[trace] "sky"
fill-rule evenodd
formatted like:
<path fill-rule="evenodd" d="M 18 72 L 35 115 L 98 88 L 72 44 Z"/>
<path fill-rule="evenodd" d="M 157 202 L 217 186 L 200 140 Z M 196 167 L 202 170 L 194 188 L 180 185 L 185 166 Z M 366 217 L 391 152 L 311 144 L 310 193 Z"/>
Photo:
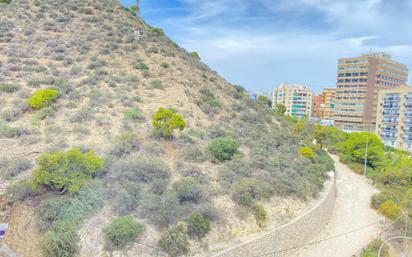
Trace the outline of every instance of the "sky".
<path fill-rule="evenodd" d="M 391 55 L 396 60 L 405 64 L 412 70 L 412 0 L 141 0 L 141 14 L 146 21 L 153 26 L 163 28 L 170 38 L 188 51 L 197 51 L 204 62 L 230 82 L 241 85 L 250 90 L 261 91 L 270 91 L 282 82 L 304 84 L 319 92 L 326 87 L 335 87 L 337 59 L 343 57 L 354 57 L 371 51 L 383 51 Z M 131 0 L 119 0 L 128 7 L 135 2 Z"/>

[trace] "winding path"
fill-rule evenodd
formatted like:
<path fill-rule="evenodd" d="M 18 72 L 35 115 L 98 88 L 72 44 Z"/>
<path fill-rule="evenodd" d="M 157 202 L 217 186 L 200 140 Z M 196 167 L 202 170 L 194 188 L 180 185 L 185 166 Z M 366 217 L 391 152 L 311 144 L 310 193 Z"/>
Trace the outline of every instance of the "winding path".
<path fill-rule="evenodd" d="M 349 168 L 340 162 L 338 156 L 331 156 L 335 160 L 337 196 L 334 211 L 328 225 L 311 241 L 329 239 L 316 244 L 311 245 L 301 249 L 298 255 L 300 257 L 350 257 L 357 253 L 374 238 L 375 238 L 380 228 L 380 222 L 383 218 L 370 208 L 370 200 L 372 195 L 376 193 L 376 189 L 368 183 L 364 177 L 356 174 Z M 340 234 L 341 236 L 333 237 Z M 346 232 L 353 231 L 350 233 Z"/>

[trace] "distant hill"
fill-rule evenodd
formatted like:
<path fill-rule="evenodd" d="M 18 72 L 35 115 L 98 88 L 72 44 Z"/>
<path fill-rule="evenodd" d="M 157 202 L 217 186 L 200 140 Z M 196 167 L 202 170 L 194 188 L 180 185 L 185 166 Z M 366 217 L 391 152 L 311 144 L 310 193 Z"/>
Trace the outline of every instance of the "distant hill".
<path fill-rule="evenodd" d="M 242 87 L 231 85 L 199 60 L 199 56 L 189 53 L 170 40 L 161 29 L 152 27 L 114 0 L 70 0 L 66 1 L 44 0 L 12 0 L 9 4 L 0 2 L 0 163 L 1 187 L 4 193 L 8 187 L 7 199 L 11 208 L 4 208 L 2 215 L 10 221 L 10 229 L 4 242 L 24 256 L 107 256 L 109 249 L 105 243 L 105 227 L 115 216 L 132 215 L 133 219 L 144 227 L 139 237 L 116 256 L 151 256 L 153 249 L 142 244 L 173 251 L 157 241 L 170 225 L 184 221 L 189 227 L 187 249 L 179 254 L 192 255 L 225 246 L 219 244 L 262 229 L 273 224 L 271 217 L 274 213 L 284 221 L 304 210 L 307 200 L 315 196 L 322 186 L 326 171 L 331 169 L 329 159 L 319 150 L 312 159 L 299 155 L 299 149 L 304 143 L 304 127 L 291 127 L 263 105 L 251 101 Z M 33 171 L 40 167 L 34 160 L 46 153 L 65 152 L 76 147 L 84 153 L 91 150 L 106 163 L 79 191 L 55 190 L 48 185 L 33 191 L 30 183 Z M 159 138 L 152 125 L 152 117 L 161 106 L 183 117 L 186 125 L 182 131 L 175 130 L 172 138 Z M 52 89 L 58 92 L 56 99 L 37 109 L 28 106 L 28 99 L 41 89 Z M 73 249 L 73 253 L 62 255 L 68 249 Z"/>

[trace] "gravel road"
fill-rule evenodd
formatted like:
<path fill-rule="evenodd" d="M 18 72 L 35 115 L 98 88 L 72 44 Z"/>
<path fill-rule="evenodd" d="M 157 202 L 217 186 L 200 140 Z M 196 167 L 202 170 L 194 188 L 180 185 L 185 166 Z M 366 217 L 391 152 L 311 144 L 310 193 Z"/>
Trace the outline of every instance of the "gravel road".
<path fill-rule="evenodd" d="M 345 165 L 339 162 L 338 156 L 332 156 L 335 161 L 336 175 L 337 197 L 333 214 L 329 223 L 312 241 L 320 240 L 338 235 L 345 234 L 301 249 L 298 257 L 350 257 L 358 252 L 374 238 L 375 238 L 380 228 L 379 221 L 384 220 L 374 210 L 370 208 L 370 202 L 371 196 L 377 192 L 362 176 L 356 174 L 349 168 Z M 347 234 L 345 233 L 366 226 L 368 227 Z"/>

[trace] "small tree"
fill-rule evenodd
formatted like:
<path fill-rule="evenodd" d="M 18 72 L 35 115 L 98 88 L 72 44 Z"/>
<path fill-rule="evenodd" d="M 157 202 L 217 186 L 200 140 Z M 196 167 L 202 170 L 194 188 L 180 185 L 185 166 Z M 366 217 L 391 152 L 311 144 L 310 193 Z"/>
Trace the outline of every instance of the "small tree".
<path fill-rule="evenodd" d="M 283 116 L 285 114 L 286 110 L 287 110 L 285 105 L 281 104 L 277 104 L 275 107 L 275 113 L 281 116 Z"/>
<path fill-rule="evenodd" d="M 272 105 L 272 100 L 270 99 L 266 96 L 260 95 L 259 97 L 258 95 L 257 102 L 259 103 L 266 107 L 271 107 Z"/>
<path fill-rule="evenodd" d="M 162 233 L 158 243 L 159 248 L 163 251 L 167 253 L 172 257 L 177 257 L 189 253 L 189 243 L 187 237 L 188 228 L 187 230 L 187 224 L 183 222 L 179 222 L 178 224 L 174 225 L 170 225 L 169 228 Z"/>
<path fill-rule="evenodd" d="M 176 114 L 174 114 L 172 110 L 167 109 L 160 107 L 158 111 L 152 116 L 152 124 L 156 131 L 156 134 L 161 136 L 165 138 L 171 138 L 173 135 L 173 131 L 177 129 L 182 130 L 186 127 L 186 123 L 180 115 Z"/>
<path fill-rule="evenodd" d="M 138 236 L 143 230 L 143 225 L 139 224 L 134 221 L 132 216 L 125 216 L 113 218 L 109 224 L 103 229 L 105 241 L 105 248 L 111 251 L 121 249 L 129 244 L 133 243 Z"/>
<path fill-rule="evenodd" d="M 226 160 L 231 160 L 236 153 L 238 153 L 239 143 L 232 138 L 228 137 L 224 137 L 222 138 L 217 138 L 211 141 L 208 145 L 208 150 L 211 155 L 217 160 L 222 162 Z"/>
<path fill-rule="evenodd" d="M 309 147 L 301 147 L 299 150 L 299 154 L 304 157 L 309 159 L 313 159 L 315 158 L 315 154 L 311 148 Z"/>
<path fill-rule="evenodd" d="M 261 228 L 263 228 L 264 227 L 267 220 L 267 213 L 263 206 L 259 204 L 256 204 L 252 206 L 253 214 L 254 217 L 257 225 Z"/>
<path fill-rule="evenodd" d="M 66 152 L 46 153 L 42 154 L 37 160 L 38 168 L 33 172 L 32 183 L 33 189 L 37 189 L 40 186 L 44 186 L 52 190 L 58 190 L 62 193 L 64 193 L 68 190 L 72 192 L 76 192 L 87 182 L 91 180 L 93 175 L 103 168 L 104 164 L 104 160 L 96 156 L 93 151 L 83 153 L 78 149 L 74 148 Z"/>
<path fill-rule="evenodd" d="M 53 89 L 39 89 L 41 90 L 37 90 L 27 102 L 30 107 L 34 109 L 40 109 L 51 104 L 57 97 L 58 93 L 58 91 Z"/>
<path fill-rule="evenodd" d="M 188 235 L 195 238 L 200 239 L 206 236 L 206 234 L 210 231 L 211 225 L 210 221 L 203 216 L 202 214 L 196 213 L 192 213 L 186 220 L 188 228 Z"/>

